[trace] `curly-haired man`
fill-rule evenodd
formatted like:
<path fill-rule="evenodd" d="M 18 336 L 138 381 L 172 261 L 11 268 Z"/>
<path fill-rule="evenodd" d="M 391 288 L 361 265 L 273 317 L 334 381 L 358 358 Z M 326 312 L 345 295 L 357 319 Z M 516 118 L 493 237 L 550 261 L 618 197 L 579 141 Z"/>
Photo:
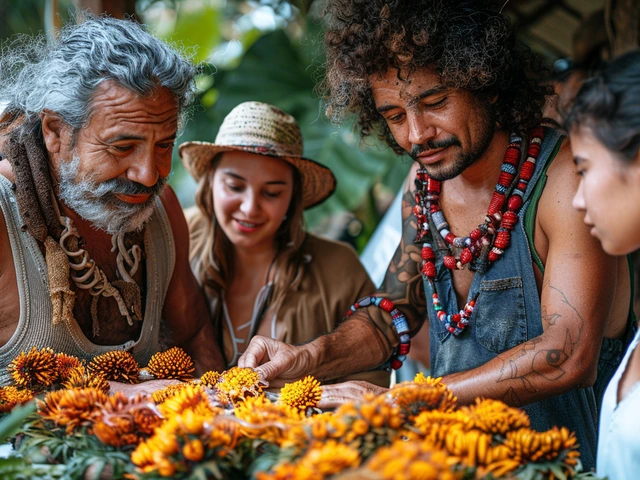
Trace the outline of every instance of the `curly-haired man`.
<path fill-rule="evenodd" d="M 5 159 L 0 161 L 0 356 L 0 385 L 11 381 L 5 366 L 24 349 L 48 347 L 86 359 L 110 350 L 126 349 L 144 366 L 165 340 L 188 349 L 201 372 L 222 366 L 203 298 L 188 263 L 188 232 L 182 210 L 173 191 L 164 185 L 171 168 L 172 149 L 180 122 L 195 92 L 195 68 L 187 59 L 131 21 L 94 17 L 63 29 L 56 40 L 17 38 L 0 60 L 0 103 L 6 106 L 0 121 L 0 143 Z"/>
<path fill-rule="evenodd" d="M 584 466 L 593 467 L 596 442 L 597 405 L 632 328 L 630 309 L 630 275 L 626 260 L 606 256 L 570 203 L 578 182 L 567 143 L 557 130 L 539 126 L 547 89 L 537 82 L 535 57 L 517 46 L 506 17 L 476 1 L 332 0 L 329 5 L 326 37 L 328 69 L 324 84 L 328 94 L 328 114 L 337 119 L 349 113 L 357 114 L 362 135 L 379 134 L 398 154 L 407 153 L 417 162 L 406 185 L 403 206 L 403 237 L 382 285 L 373 297 L 387 299 L 381 302 L 366 298 L 355 305 L 351 317 L 333 333 L 301 347 L 286 346 L 263 338 L 256 338 L 239 364 L 258 367 L 267 380 L 292 378 L 311 373 L 322 379 L 376 367 L 390 360 L 393 367 L 399 366 L 409 347 L 408 338 L 419 330 L 426 315 L 430 336 L 431 375 L 443 376 L 462 404 L 481 396 L 500 399 L 528 410 L 534 428 L 543 430 L 563 424 L 578 433 Z M 325 405 L 361 395 L 369 386 L 353 382 L 325 388 Z"/>

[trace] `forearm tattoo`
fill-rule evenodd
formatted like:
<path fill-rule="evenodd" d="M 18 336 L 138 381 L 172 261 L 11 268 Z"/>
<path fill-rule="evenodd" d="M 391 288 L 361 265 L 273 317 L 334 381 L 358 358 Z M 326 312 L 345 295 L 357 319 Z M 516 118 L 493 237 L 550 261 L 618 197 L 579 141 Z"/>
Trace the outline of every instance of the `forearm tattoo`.
<path fill-rule="evenodd" d="M 515 380 L 516 386 L 512 384 L 505 392 L 503 399 L 510 404 L 518 406 L 524 405 L 517 392 L 519 383 L 526 392 L 533 394 L 539 391 L 533 383 L 541 381 L 554 382 L 562 378 L 566 373 L 565 364 L 575 352 L 577 344 L 580 342 L 585 322 L 583 318 L 561 290 L 547 283 L 543 288 L 547 287 L 551 290 L 550 295 L 558 296 L 558 301 L 568 307 L 563 313 L 557 312 L 549 312 L 547 308 L 543 306 L 542 317 L 544 331 L 554 329 L 553 335 L 557 343 L 557 348 L 548 348 L 540 349 L 544 339 L 537 337 L 520 345 L 515 351 L 511 351 L 499 356 L 503 362 L 498 383 Z"/>

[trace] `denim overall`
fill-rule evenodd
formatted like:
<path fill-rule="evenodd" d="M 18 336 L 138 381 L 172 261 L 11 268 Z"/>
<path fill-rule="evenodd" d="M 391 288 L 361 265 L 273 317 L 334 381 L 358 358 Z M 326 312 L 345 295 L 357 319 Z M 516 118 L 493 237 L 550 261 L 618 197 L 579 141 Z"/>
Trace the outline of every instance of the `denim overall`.
<path fill-rule="evenodd" d="M 532 254 L 524 226 L 525 213 L 531 202 L 531 195 L 537 182 L 546 170 L 545 166 L 551 161 L 557 152 L 563 137 L 557 130 L 545 128 L 545 134 L 535 171 L 525 195 L 523 207 L 519 213 L 519 221 L 511 235 L 511 243 L 500 259 L 484 272 L 477 271 L 472 282 L 467 301 L 477 297 L 475 307 L 466 330 L 456 337 L 447 331 L 437 316 L 430 298 L 432 294 L 430 286 L 424 281 L 430 330 L 431 376 L 436 377 L 476 368 L 495 358 L 499 354 L 543 334 L 540 301 L 532 261 Z M 532 428 L 543 432 L 555 425 L 565 426 L 576 433 L 580 446 L 581 460 L 585 469 L 594 467 L 597 441 L 598 405 L 593 387 L 576 390 L 531 404 L 524 407 L 531 419 Z M 440 235 L 432 235 L 432 244 L 436 258 L 437 273 L 435 282 L 439 299 L 446 312 L 460 312 L 460 307 L 457 302 L 450 271 L 443 265 L 444 256 L 450 252 Z M 608 379 L 598 378 L 606 386 L 615 369 L 607 369 Z M 431 223 L 430 232 L 438 232 Z M 619 364 L 622 355 L 615 355 Z M 599 369 L 599 378 L 604 373 Z"/>

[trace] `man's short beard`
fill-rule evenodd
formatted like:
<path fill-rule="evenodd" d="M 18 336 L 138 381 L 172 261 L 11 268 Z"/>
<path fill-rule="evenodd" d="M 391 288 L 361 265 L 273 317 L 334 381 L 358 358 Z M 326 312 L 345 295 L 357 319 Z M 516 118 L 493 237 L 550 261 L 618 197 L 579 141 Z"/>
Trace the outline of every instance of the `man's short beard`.
<path fill-rule="evenodd" d="M 421 165 L 427 172 L 428 176 L 440 182 L 454 178 L 458 176 L 470 166 L 474 164 L 487 150 L 493 138 L 496 129 L 495 116 L 492 106 L 488 104 L 485 110 L 486 114 L 482 120 L 482 128 L 477 136 L 479 143 L 473 150 L 468 152 L 462 151 L 455 155 L 451 164 L 443 166 L 442 162 L 426 165 Z M 462 147 L 461 143 L 457 137 L 454 136 L 438 142 L 427 141 L 424 145 L 414 145 L 409 155 L 420 164 L 418 154 L 427 151 L 446 147 L 455 146 Z"/>
<path fill-rule="evenodd" d="M 97 229 L 102 230 L 111 235 L 141 230 L 153 213 L 156 199 L 162 192 L 166 184 L 166 178 L 159 177 L 157 183 L 151 188 L 135 182 L 113 179 L 98 183 L 89 176 L 78 177 L 80 159 L 75 155 L 71 161 L 61 163 L 58 171 L 59 183 L 59 194 L 62 201 L 71 209 Z M 136 194 L 152 194 L 145 202 L 140 204 L 127 203 L 117 198 L 115 194 L 131 195 Z"/>

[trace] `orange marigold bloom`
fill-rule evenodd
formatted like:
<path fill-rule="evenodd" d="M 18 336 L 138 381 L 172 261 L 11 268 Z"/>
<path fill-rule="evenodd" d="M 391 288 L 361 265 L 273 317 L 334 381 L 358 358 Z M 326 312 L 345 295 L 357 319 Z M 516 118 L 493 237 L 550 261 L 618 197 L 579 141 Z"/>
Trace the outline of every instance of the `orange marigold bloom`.
<path fill-rule="evenodd" d="M 106 380 L 117 381 L 121 381 L 129 383 L 138 383 L 139 379 L 139 365 L 130 352 L 121 350 L 115 350 L 97 356 L 93 358 L 88 367 L 89 372 L 93 375 L 102 375 Z"/>
<path fill-rule="evenodd" d="M 63 387 L 69 389 L 77 389 L 94 388 L 103 392 L 108 395 L 110 391 L 109 382 L 101 375 L 93 375 L 86 371 L 85 367 L 81 364 L 71 370 L 62 384 Z"/>
<path fill-rule="evenodd" d="M 334 475 L 348 469 L 354 468 L 359 466 L 362 460 L 357 449 L 345 444 L 332 440 L 326 442 L 313 444 L 302 458 L 299 463 L 313 471 L 317 472 L 324 476 Z"/>
<path fill-rule="evenodd" d="M 53 384 L 58 378 L 55 355 L 51 348 L 44 348 L 39 350 L 34 346 L 28 353 L 22 352 L 8 365 L 8 370 L 17 386 L 34 390 L 41 390 Z"/>
<path fill-rule="evenodd" d="M 108 397 L 101 391 L 91 388 L 86 389 L 72 390 L 62 390 L 50 392 L 46 395 L 43 401 L 37 400 L 39 413 L 43 419 L 53 422 L 57 426 L 65 427 L 67 435 L 75 429 L 90 424 L 96 412 L 101 406 L 107 402 Z"/>
<path fill-rule="evenodd" d="M 249 397 L 235 406 L 235 416 L 239 419 L 251 425 L 242 425 L 241 430 L 243 434 L 249 438 L 261 438 L 267 441 L 276 442 L 280 441 L 283 437 L 290 423 L 297 422 L 304 418 L 300 411 L 283 404 L 275 404 L 266 399 L 263 395 L 258 397 Z"/>
<path fill-rule="evenodd" d="M 259 383 L 259 376 L 257 372 L 250 368 L 245 368 L 233 367 L 223 373 L 215 386 L 218 392 L 218 398 L 222 403 L 234 405 L 248 397 L 255 397 L 261 395 L 262 389 Z"/>
<path fill-rule="evenodd" d="M 319 381 L 312 376 L 308 376 L 294 383 L 286 384 L 280 391 L 280 402 L 293 408 L 297 409 L 300 413 L 305 414 L 310 409 L 316 408 L 321 400 L 322 392 L 322 388 Z"/>
<path fill-rule="evenodd" d="M 81 361 L 76 356 L 69 355 L 62 353 L 58 353 L 55 355 L 56 369 L 57 367 L 58 377 L 59 381 L 64 382 L 74 370 L 82 365 Z"/>
<path fill-rule="evenodd" d="M 215 371 L 209 371 L 202 375 L 200 379 L 200 383 L 204 386 L 208 388 L 214 388 L 221 377 L 222 376 L 219 372 Z"/>
<path fill-rule="evenodd" d="M 188 383 L 177 383 L 179 384 L 170 385 L 162 389 L 153 392 L 152 397 L 155 403 L 158 404 L 162 403 L 175 395 L 179 391 L 188 385 Z"/>
<path fill-rule="evenodd" d="M 456 398 L 451 391 L 438 381 L 430 383 L 415 383 L 401 384 L 391 389 L 383 395 L 390 400 L 393 404 L 398 406 L 404 415 L 410 420 L 425 410 L 452 411 L 456 405 Z"/>
<path fill-rule="evenodd" d="M 0 413 L 10 412 L 17 404 L 25 404 L 34 398 L 34 392 L 28 389 L 21 389 L 11 385 L 0 388 Z"/>
<path fill-rule="evenodd" d="M 474 405 L 461 409 L 468 415 L 467 429 L 476 428 L 488 433 L 499 434 L 504 435 L 509 431 L 530 426 L 530 420 L 526 412 L 509 406 L 499 400 L 476 398 Z"/>
<path fill-rule="evenodd" d="M 175 394 L 157 406 L 163 416 L 168 417 L 172 415 L 179 414 L 188 409 L 192 409 L 199 413 L 211 415 L 216 414 L 221 410 L 211 406 L 208 396 L 203 387 L 199 385 L 186 384 L 183 388 L 177 390 Z"/>
<path fill-rule="evenodd" d="M 184 350 L 176 346 L 168 350 L 156 353 L 152 356 L 148 364 L 147 368 L 156 378 L 163 379 L 172 379 L 187 380 L 193 378 L 193 373 L 195 369 L 192 359 Z"/>

